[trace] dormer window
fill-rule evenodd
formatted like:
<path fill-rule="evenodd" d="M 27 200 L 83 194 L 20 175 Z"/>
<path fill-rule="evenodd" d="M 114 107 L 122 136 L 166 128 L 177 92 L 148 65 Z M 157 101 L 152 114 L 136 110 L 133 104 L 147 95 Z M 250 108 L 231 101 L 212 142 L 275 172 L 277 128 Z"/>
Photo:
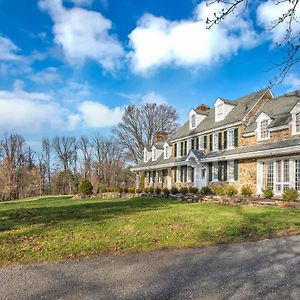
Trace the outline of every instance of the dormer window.
<path fill-rule="evenodd" d="M 164 147 L 164 159 L 168 159 L 170 155 L 170 147 L 167 142 L 166 144 L 165 142 Z"/>
<path fill-rule="evenodd" d="M 217 120 L 223 120 L 224 118 L 224 104 L 222 103 L 220 104 L 216 107 L 216 114 Z"/>
<path fill-rule="evenodd" d="M 145 147 L 144 152 L 144 161 L 145 163 L 148 162 L 148 151 Z"/>
<path fill-rule="evenodd" d="M 270 138 L 270 132 L 268 127 L 271 121 L 270 117 L 264 113 L 261 113 L 259 117 L 258 117 L 256 121 L 257 123 L 257 140 L 260 141 L 265 140 Z"/>
<path fill-rule="evenodd" d="M 230 112 L 236 105 L 233 101 L 225 100 L 227 99 L 218 98 L 215 103 L 214 105 L 215 109 L 215 122 L 223 121 Z"/>
<path fill-rule="evenodd" d="M 153 161 L 156 160 L 156 150 L 154 147 L 152 150 L 152 159 Z"/>
<path fill-rule="evenodd" d="M 263 139 L 267 139 L 269 136 L 268 126 L 269 124 L 268 120 L 264 120 L 260 122 L 260 137 L 261 141 Z"/>
<path fill-rule="evenodd" d="M 292 133 L 293 135 L 300 134 L 300 102 L 298 102 L 291 111 L 292 117 Z"/>
<path fill-rule="evenodd" d="M 191 118 L 191 128 L 195 128 L 196 126 L 196 115 L 192 115 Z"/>
<path fill-rule="evenodd" d="M 299 112 L 295 114 L 295 133 L 300 133 L 300 112 Z"/>

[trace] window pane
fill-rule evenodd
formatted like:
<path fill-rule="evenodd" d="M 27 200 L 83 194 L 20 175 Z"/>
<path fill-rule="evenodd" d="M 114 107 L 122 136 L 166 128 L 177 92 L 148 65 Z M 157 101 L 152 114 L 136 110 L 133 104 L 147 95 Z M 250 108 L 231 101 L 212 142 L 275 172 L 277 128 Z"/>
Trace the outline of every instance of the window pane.
<path fill-rule="evenodd" d="M 214 138 L 213 139 L 214 143 L 213 146 L 213 150 L 218 150 L 219 140 L 219 138 L 218 133 L 214 133 Z"/>
<path fill-rule="evenodd" d="M 296 160 L 295 161 L 296 166 L 295 171 L 295 186 L 296 190 L 300 191 L 300 159 L 298 159 Z"/>
<path fill-rule="evenodd" d="M 268 120 L 263 120 L 263 122 L 262 120 L 260 124 L 261 128 L 260 127 L 261 131 L 261 137 L 262 139 L 267 138 L 268 138 L 268 128 L 267 130 L 268 124 Z"/>
<path fill-rule="evenodd" d="M 284 160 L 283 164 L 284 164 L 283 180 L 285 182 L 289 182 L 289 160 Z"/>
<path fill-rule="evenodd" d="M 264 188 L 269 187 L 273 189 L 274 177 L 274 165 L 273 161 L 263 162 L 263 186 Z"/>
<path fill-rule="evenodd" d="M 276 161 L 276 167 L 277 171 L 276 174 L 277 172 L 276 182 L 281 183 L 282 181 L 282 175 L 281 177 L 282 171 L 282 164 L 280 160 L 278 161 Z"/>
<path fill-rule="evenodd" d="M 299 111 L 296 115 L 296 121 L 295 119 L 296 123 L 296 132 L 299 133 L 300 131 L 300 113 Z"/>
<path fill-rule="evenodd" d="M 233 148 L 234 146 L 234 130 L 229 130 L 228 133 L 228 146 L 229 148 Z"/>

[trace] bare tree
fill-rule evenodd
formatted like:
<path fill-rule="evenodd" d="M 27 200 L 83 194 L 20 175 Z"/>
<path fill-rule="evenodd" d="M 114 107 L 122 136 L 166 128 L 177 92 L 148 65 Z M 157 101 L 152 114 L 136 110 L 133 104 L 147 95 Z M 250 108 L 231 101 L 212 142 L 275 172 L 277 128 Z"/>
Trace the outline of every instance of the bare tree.
<path fill-rule="evenodd" d="M 42 151 L 41 160 L 42 160 L 41 164 L 43 164 L 45 169 L 45 172 L 47 177 L 48 193 L 51 191 L 51 143 L 49 139 L 50 138 L 43 138 L 42 143 Z"/>
<path fill-rule="evenodd" d="M 172 135 L 176 130 L 178 126 L 177 122 L 178 116 L 175 109 L 171 106 L 167 105 L 147 104 L 140 107 L 133 105 L 129 105 L 125 110 L 122 120 L 113 130 L 118 143 L 123 147 L 126 152 L 128 159 L 137 163 L 141 158 L 143 149 L 145 146 L 149 147 L 153 146 L 155 133 L 160 132 L 165 132 L 169 135 Z"/>
<path fill-rule="evenodd" d="M 63 189 L 63 193 L 66 193 L 65 185 L 68 181 L 68 189 L 70 194 L 72 194 L 74 187 L 76 183 L 75 180 L 76 174 L 75 174 L 77 166 L 77 145 L 75 137 L 66 137 L 64 136 L 60 137 L 58 136 L 53 139 L 52 144 L 53 149 L 55 153 L 59 164 L 62 168 L 63 172 L 62 176 L 64 185 Z"/>
<path fill-rule="evenodd" d="M 86 136 L 81 136 L 79 140 L 79 149 L 81 150 L 83 157 L 83 167 L 82 165 L 83 172 L 83 176 L 85 179 L 89 177 L 91 174 L 91 168 L 92 150 L 92 146 L 88 137 Z"/>
<path fill-rule="evenodd" d="M 276 45 L 280 48 L 284 50 L 285 56 L 275 67 L 280 72 L 270 83 L 273 85 L 280 83 L 285 77 L 291 68 L 300 61 L 300 34 L 299 23 L 300 19 L 299 12 L 299 0 L 274 0 L 274 5 L 281 5 L 282 10 L 279 16 L 274 18 L 271 25 L 267 30 L 271 31 L 276 30 L 277 27 L 284 26 L 283 32 L 286 32 L 281 39 L 276 42 Z M 230 15 L 234 15 L 238 16 L 244 13 L 250 5 L 259 5 L 260 1 L 253 2 L 246 0 L 233 0 L 229 1 L 225 0 L 205 0 L 208 6 L 212 5 L 216 3 L 223 4 L 221 9 L 214 12 L 213 17 L 206 20 L 208 30 L 213 26 L 218 25 Z"/>

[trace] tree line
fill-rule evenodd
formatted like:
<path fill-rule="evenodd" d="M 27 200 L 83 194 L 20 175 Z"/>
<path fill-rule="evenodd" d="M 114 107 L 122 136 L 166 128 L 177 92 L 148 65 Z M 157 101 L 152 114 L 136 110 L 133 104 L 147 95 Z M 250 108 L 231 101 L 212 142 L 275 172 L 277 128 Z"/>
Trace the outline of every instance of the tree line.
<path fill-rule="evenodd" d="M 17 133 L 4 134 L 0 141 L 0 200 L 9 200 L 41 195 L 60 194 L 74 194 L 78 192 L 78 187 L 81 180 L 88 179 L 92 184 L 95 193 L 106 187 L 134 187 L 134 179 L 130 169 L 131 165 L 137 163 L 140 159 L 144 146 L 153 146 L 155 132 L 164 131 L 170 135 L 176 130 L 178 117 L 174 108 L 168 105 L 146 104 L 141 106 L 130 105 L 126 108 L 121 122 L 114 128 L 112 137 L 107 138 L 96 132 L 90 136 L 84 135 L 79 137 L 71 136 L 57 136 L 51 139 L 43 137 L 39 151 L 34 151 L 31 146 L 27 144 L 23 136 Z"/>

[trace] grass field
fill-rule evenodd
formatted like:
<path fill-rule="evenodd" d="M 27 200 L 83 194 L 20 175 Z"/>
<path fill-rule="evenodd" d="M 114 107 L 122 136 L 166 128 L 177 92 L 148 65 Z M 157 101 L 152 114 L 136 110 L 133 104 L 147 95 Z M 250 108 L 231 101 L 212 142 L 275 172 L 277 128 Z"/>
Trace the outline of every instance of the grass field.
<path fill-rule="evenodd" d="M 286 208 L 270 207 L 251 207 L 247 206 L 235 207 L 205 203 L 187 203 L 155 198 L 138 198 L 127 200 L 120 199 L 110 200 L 97 199 L 83 200 L 73 200 L 69 197 L 44 197 L 0 203 L 0 265 L 6 265 L 11 263 L 36 261 L 53 260 L 78 257 L 103 253 L 117 254 L 132 251 L 142 251 L 166 248 L 177 248 L 203 246 L 220 243 L 258 239 L 287 234 L 300 233 L 300 211 Z"/>

